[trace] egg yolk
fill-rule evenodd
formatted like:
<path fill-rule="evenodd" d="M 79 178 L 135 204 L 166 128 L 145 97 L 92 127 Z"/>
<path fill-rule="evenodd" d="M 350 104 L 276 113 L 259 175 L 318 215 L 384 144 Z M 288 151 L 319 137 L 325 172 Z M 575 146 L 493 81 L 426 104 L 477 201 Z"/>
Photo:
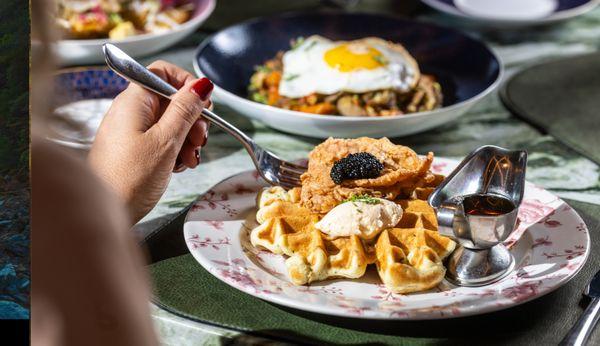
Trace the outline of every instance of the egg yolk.
<path fill-rule="evenodd" d="M 372 47 L 362 45 L 342 44 L 326 51 L 324 57 L 325 62 L 331 67 L 343 72 L 348 72 L 360 69 L 375 69 L 385 65 L 385 59 L 382 53 L 378 50 Z"/>

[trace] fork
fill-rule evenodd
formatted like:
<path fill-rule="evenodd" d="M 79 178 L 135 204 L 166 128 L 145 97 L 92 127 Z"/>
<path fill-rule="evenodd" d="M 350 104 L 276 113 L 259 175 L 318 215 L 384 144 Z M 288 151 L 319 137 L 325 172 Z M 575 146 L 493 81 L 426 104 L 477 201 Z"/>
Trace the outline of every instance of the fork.
<path fill-rule="evenodd" d="M 202 111 L 203 117 L 240 141 L 250 155 L 255 166 L 261 177 L 270 184 L 290 188 L 301 185 L 299 176 L 308 169 L 304 166 L 283 160 L 256 144 L 253 140 L 240 130 L 205 107 Z M 168 99 L 172 97 L 178 90 L 142 65 L 117 47 L 108 43 L 103 45 L 103 51 L 107 65 L 116 73 L 126 79 Z"/>

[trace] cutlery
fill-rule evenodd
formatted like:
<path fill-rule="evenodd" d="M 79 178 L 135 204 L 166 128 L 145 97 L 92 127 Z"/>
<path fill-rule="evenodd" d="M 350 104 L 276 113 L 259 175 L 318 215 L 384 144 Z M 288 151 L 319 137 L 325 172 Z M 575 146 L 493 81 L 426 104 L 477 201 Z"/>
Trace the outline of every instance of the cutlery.
<path fill-rule="evenodd" d="M 282 160 L 272 153 L 256 144 L 253 140 L 240 130 L 205 107 L 202 111 L 203 117 L 240 141 L 251 157 L 255 166 L 262 178 L 272 185 L 277 185 L 288 188 L 300 185 L 300 175 L 306 171 L 305 166 Z M 142 65 L 117 47 L 108 43 L 103 45 L 103 51 L 107 65 L 116 73 L 124 78 L 164 97 L 170 99 L 178 90 Z"/>
<path fill-rule="evenodd" d="M 560 345 L 569 346 L 576 346 L 585 345 L 600 317 L 600 271 L 598 271 L 592 279 L 586 289 L 584 294 L 592 299 L 586 309 L 578 321 L 560 343 Z"/>

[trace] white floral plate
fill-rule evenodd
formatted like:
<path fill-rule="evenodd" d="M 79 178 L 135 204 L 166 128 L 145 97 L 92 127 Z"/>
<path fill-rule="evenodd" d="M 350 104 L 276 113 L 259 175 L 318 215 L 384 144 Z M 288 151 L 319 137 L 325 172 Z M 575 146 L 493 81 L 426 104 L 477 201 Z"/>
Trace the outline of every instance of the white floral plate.
<path fill-rule="evenodd" d="M 580 216 L 560 198 L 527 182 L 523 203 L 520 207 L 518 227 L 506 242 L 516 260 L 516 269 L 503 280 L 484 287 L 456 287 L 444 281 L 433 290 L 406 295 L 390 293 L 381 283 L 373 265 L 361 279 L 338 279 L 314 283 L 309 286 L 295 286 L 288 279 L 283 256 L 254 248 L 249 242 L 249 231 L 257 225 L 255 219 L 255 196 L 265 184 L 254 170 L 225 179 L 199 198 L 188 213 L 184 227 L 185 241 L 192 255 L 210 273 L 226 283 L 244 292 L 268 301 L 297 309 L 326 314 L 359 318 L 412 320 L 448 318 L 478 314 L 503 309 L 523 303 L 548 293 L 564 284 L 577 274 L 584 264 L 590 251 L 590 240 L 587 228 Z M 437 173 L 448 174 L 458 162 L 436 158 L 432 170 Z"/>

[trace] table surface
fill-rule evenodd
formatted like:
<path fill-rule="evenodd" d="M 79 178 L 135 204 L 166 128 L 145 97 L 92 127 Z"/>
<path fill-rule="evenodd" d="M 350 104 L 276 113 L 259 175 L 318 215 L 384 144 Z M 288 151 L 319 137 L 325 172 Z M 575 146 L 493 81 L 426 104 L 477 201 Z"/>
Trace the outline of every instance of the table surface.
<path fill-rule="evenodd" d="M 433 151 L 436 155 L 460 159 L 478 146 L 490 144 L 511 148 L 526 148 L 530 154 L 527 179 L 554 192 L 561 197 L 600 205 L 600 171 L 596 164 L 559 144 L 554 138 L 540 134 L 537 130 L 513 116 L 502 106 L 497 93 L 491 93 L 456 122 L 421 134 L 395 139 L 396 143 L 409 146 L 419 153 Z M 420 20 L 458 28 L 484 41 L 498 54 L 506 68 L 505 79 L 524 66 L 559 57 L 586 53 L 600 50 L 600 7 L 580 17 L 553 26 L 501 32 L 474 27 L 414 2 L 400 2 L 372 0 L 362 2 L 348 11 L 363 11 L 401 14 Z M 198 168 L 174 175 L 165 194 L 156 207 L 134 228 L 143 235 L 165 223 L 174 214 L 224 177 L 253 168 L 250 158 L 236 140 L 213 127 L 207 145 L 202 151 L 202 163 Z M 265 0 L 255 2 L 227 0 L 219 2 L 212 16 L 199 31 L 176 46 L 143 60 L 146 64 L 157 59 L 167 60 L 193 72 L 192 59 L 195 48 L 208 34 L 244 19 L 291 10 L 316 8 L 318 1 L 288 2 Z M 222 105 L 216 104 L 215 111 L 250 135 L 256 142 L 285 159 L 303 158 L 320 140 L 290 135 L 270 129 L 263 124 L 245 118 Z M 235 336 L 235 332 L 186 320 L 153 306 L 152 312 L 157 330 L 163 343 L 177 345 L 218 344 L 223 336 Z"/>

